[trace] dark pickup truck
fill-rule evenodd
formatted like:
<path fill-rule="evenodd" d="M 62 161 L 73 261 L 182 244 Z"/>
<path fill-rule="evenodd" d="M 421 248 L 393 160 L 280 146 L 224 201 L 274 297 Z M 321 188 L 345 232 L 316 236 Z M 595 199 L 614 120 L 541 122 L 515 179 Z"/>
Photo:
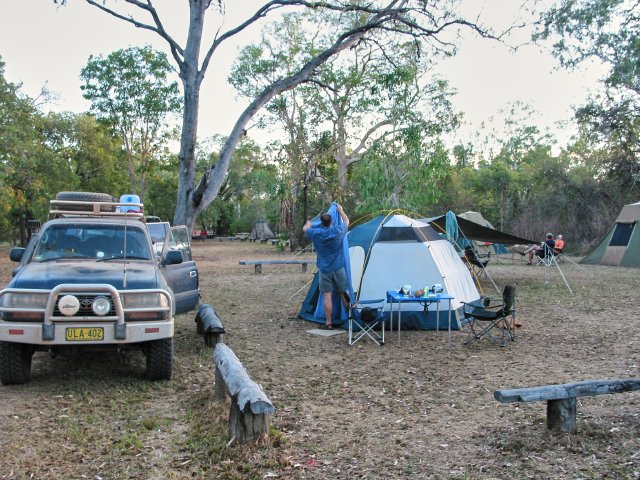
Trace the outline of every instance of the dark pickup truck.
<path fill-rule="evenodd" d="M 200 296 L 198 273 L 191 254 L 189 230 L 183 226 L 168 228 L 161 250 L 157 256 L 142 213 L 143 204 L 121 204 L 109 195 L 89 192 L 62 192 L 51 202 L 50 219 L 30 241 L 26 248 L 13 248 L 10 258 L 18 263 L 11 281 L 0 293 L 0 381 L 4 384 L 20 384 L 29 380 L 32 356 L 36 350 L 63 354 L 73 354 L 83 350 L 142 350 L 146 356 L 147 375 L 151 380 L 168 379 L 172 376 L 174 315 L 197 308 Z"/>

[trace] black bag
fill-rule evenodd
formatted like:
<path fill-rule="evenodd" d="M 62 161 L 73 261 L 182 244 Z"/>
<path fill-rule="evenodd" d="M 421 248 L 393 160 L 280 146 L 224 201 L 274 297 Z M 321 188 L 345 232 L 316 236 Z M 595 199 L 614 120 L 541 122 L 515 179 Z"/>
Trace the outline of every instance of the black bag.
<path fill-rule="evenodd" d="M 361 310 L 360 315 L 360 319 L 365 322 L 372 322 L 376 320 L 377 319 L 378 311 L 379 310 L 375 308 L 365 307 Z"/>

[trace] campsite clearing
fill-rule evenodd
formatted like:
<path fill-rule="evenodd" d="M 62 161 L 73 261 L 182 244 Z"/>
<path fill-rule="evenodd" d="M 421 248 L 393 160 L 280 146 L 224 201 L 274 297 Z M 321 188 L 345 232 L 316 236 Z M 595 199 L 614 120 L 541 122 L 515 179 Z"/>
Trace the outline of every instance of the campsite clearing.
<path fill-rule="evenodd" d="M 464 347 L 464 332 L 454 332 L 451 350 L 447 347 L 446 332 L 403 331 L 401 349 L 391 342 L 379 347 L 365 340 L 349 348 L 346 334 L 326 337 L 306 333 L 314 325 L 296 318 L 314 269 L 302 274 L 299 265 L 283 265 L 258 275 L 238 261 L 245 258 L 284 259 L 313 259 L 313 255 L 278 254 L 269 244 L 230 242 L 195 242 L 192 249 L 199 268 L 204 303 L 213 305 L 225 328 L 225 340 L 276 407 L 269 443 L 242 447 L 227 444 L 228 407 L 214 401 L 212 351 L 196 333 L 195 311 L 176 319 L 174 377 L 170 382 L 144 383 L 144 358 L 135 354 L 85 363 L 82 358 L 43 360 L 41 352 L 34 357 L 32 381 L 24 386 L 0 387 L 0 415 L 4 448 L 0 449 L 0 479 L 109 478 L 113 479 L 254 478 L 304 479 L 547 478 L 570 479 L 612 478 L 635 479 L 640 471 L 640 393 L 593 397 L 578 406 L 578 431 L 572 435 L 552 435 L 545 426 L 545 402 L 500 404 L 492 397 L 495 390 L 545 384 L 640 376 L 640 305 L 637 301 L 640 282 L 637 269 L 564 263 L 562 269 L 575 294 L 569 294 L 558 272 L 541 267 L 492 261 L 488 268 L 498 286 L 517 283 L 518 340 L 503 349 L 487 341 Z M 6 282 L 13 267 L 6 248 L 1 252 L 1 274 Z M 481 284 L 485 294 L 497 294 L 491 285 Z"/>

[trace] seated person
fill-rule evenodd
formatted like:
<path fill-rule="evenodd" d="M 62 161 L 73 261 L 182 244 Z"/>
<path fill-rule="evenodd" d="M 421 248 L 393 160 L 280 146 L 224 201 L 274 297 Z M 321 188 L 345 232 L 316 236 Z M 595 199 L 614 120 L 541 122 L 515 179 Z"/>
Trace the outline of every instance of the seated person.
<path fill-rule="evenodd" d="M 562 235 L 557 235 L 557 236 L 555 240 L 554 252 L 557 256 L 558 255 L 564 252 L 563 251 L 565 243 Z"/>
<path fill-rule="evenodd" d="M 529 260 L 526 264 L 531 266 L 534 254 L 541 258 L 545 258 L 548 253 L 544 250 L 553 251 L 555 246 L 555 242 L 551 233 L 547 233 L 545 241 L 540 244 L 534 244 L 523 253 L 528 254 Z"/>

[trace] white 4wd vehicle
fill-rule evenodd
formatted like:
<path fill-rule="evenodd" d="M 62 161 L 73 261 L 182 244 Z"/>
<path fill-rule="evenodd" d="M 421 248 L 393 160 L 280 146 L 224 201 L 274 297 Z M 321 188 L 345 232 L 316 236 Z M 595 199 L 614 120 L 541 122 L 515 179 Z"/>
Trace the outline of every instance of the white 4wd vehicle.
<path fill-rule="evenodd" d="M 50 219 L 30 241 L 26 248 L 13 248 L 10 258 L 20 264 L 13 270 L 13 278 L 4 290 L 0 291 L 0 381 L 4 384 L 20 384 L 29 381 L 32 355 L 36 351 L 49 351 L 53 353 L 74 354 L 81 350 L 142 350 L 146 356 L 147 375 L 151 380 L 169 379 L 172 375 L 174 315 L 195 309 L 199 301 L 198 272 L 191 255 L 189 232 L 186 227 L 171 227 L 166 233 L 160 254 L 156 256 L 143 214 L 143 204 L 113 202 L 111 195 L 86 192 L 60 192 L 51 203 Z"/>

